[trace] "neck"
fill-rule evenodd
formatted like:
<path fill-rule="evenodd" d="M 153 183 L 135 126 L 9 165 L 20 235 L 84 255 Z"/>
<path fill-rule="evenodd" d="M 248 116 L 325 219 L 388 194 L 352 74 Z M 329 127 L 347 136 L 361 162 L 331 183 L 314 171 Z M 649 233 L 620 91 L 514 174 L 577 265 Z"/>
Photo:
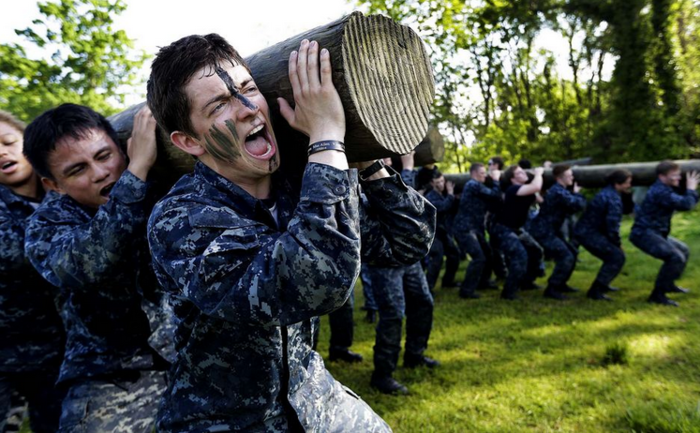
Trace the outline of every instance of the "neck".
<path fill-rule="evenodd" d="M 37 175 L 32 175 L 27 181 L 20 185 L 14 186 L 10 186 L 10 188 L 15 194 L 34 199 L 41 199 L 41 192 L 39 188 L 38 189 L 39 183 Z"/>
<path fill-rule="evenodd" d="M 244 190 L 257 199 L 265 199 L 270 196 L 271 188 L 271 175 L 255 178 L 244 176 L 240 172 L 233 170 L 225 163 L 219 163 L 215 160 L 211 159 L 206 160 L 203 158 L 199 158 L 203 163 L 222 176 Z"/>
<path fill-rule="evenodd" d="M 557 183 L 562 186 L 562 187 L 567 188 L 567 186 L 563 180 L 559 179 L 557 179 Z"/>

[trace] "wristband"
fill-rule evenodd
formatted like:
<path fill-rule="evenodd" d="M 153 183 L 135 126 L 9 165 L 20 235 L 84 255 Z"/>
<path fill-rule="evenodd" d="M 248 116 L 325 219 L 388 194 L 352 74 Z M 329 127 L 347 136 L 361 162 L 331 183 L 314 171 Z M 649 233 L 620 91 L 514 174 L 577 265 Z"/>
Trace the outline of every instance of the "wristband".
<path fill-rule="evenodd" d="M 327 140 L 323 141 L 316 142 L 310 145 L 308 149 L 308 156 L 318 152 L 329 150 L 334 150 L 342 152 L 345 152 L 345 148 L 344 143 L 339 141 L 333 140 Z"/>
<path fill-rule="evenodd" d="M 371 165 L 363 170 L 359 171 L 358 175 L 361 181 L 366 181 L 367 179 L 381 170 L 385 167 L 383 160 L 379 159 Z"/>

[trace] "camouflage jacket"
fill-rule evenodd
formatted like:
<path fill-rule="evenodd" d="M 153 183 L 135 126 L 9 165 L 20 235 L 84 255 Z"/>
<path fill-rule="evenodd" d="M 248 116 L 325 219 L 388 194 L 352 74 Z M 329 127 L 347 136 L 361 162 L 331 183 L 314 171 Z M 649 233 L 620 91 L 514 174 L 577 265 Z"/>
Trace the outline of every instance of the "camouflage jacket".
<path fill-rule="evenodd" d="M 698 193 L 693 190 L 688 190 L 683 194 L 678 194 L 672 187 L 668 186 L 657 180 L 649 189 L 641 205 L 635 211 L 635 221 L 631 231 L 639 231 L 650 230 L 667 237 L 670 232 L 672 215 L 676 211 L 683 211 L 692 209 L 698 202 Z"/>
<path fill-rule="evenodd" d="M 564 220 L 569 216 L 584 209 L 586 205 L 586 200 L 583 195 L 569 191 L 559 183 L 555 183 L 547 192 L 541 205 L 539 212 L 535 218 L 530 221 L 529 232 L 533 237 L 540 237 L 559 236 Z"/>
<path fill-rule="evenodd" d="M 459 203 L 452 194 L 445 195 L 441 194 L 432 188 L 426 195 L 426 199 L 437 209 L 437 218 L 436 229 L 446 234 L 450 232 L 451 225 L 453 221 L 453 212 L 458 203 Z"/>
<path fill-rule="evenodd" d="M 279 175 L 273 175 L 276 221 L 267 206 L 203 164 L 197 162 L 194 173 L 183 177 L 156 207 L 149 221 L 148 235 L 157 275 L 162 285 L 172 296 L 178 326 L 176 334 L 177 359 L 159 414 L 159 431 L 196 432 L 227 430 L 280 431 L 286 428 L 288 417 L 297 417 L 307 431 L 322 431 L 329 423 L 327 406 L 332 400 L 332 379 L 319 355 L 312 350 L 313 318 L 339 308 L 347 299 L 359 273 L 361 245 L 365 260 L 387 263 L 414 263 L 427 254 L 434 234 L 435 209 L 416 192 L 406 186 L 395 174 L 387 179 L 362 183 L 368 206 L 359 206 L 359 189 L 356 170 L 342 171 L 326 165 L 309 163 L 305 171 L 299 199 Z"/>
<path fill-rule="evenodd" d="M 35 211 L 30 200 L 15 194 L 8 188 L 0 185 L 0 372 L 16 372 L 37 371 L 48 365 L 59 366 L 62 359 L 65 338 L 62 324 L 56 306 L 58 290 L 42 278 L 34 269 L 25 255 L 24 244 L 25 230 L 29 216 Z"/>
<path fill-rule="evenodd" d="M 473 230 L 483 233 L 485 230 L 485 222 L 486 214 L 490 207 L 503 201 L 502 196 L 502 192 L 499 186 L 499 182 L 494 181 L 491 188 L 471 178 L 465 185 L 461 194 L 458 212 L 454 220 L 454 231 L 467 232 Z"/>
<path fill-rule="evenodd" d="M 621 196 L 613 186 L 607 186 L 600 191 L 591 201 L 587 206 L 585 211 L 576 224 L 576 235 L 585 237 L 587 233 L 596 233 L 605 236 L 613 245 L 621 246 L 620 231 L 620 225 L 623 213 L 623 205 Z"/>
<path fill-rule="evenodd" d="M 150 334 L 149 322 L 142 308 L 142 292 L 151 293 L 156 287 L 141 285 L 141 281 L 155 281 L 147 276 L 150 259 L 145 236 L 146 221 L 154 199 L 149 192 L 149 186 L 126 170 L 113 188 L 108 202 L 95 211 L 82 206 L 67 195 L 55 195 L 44 202 L 31 217 L 26 232 L 25 248 L 32 263 L 45 279 L 60 288 L 61 312 L 67 335 L 65 355 L 58 382 L 107 374 L 123 370 L 152 369 L 157 362 L 163 362 L 148 345 Z"/>

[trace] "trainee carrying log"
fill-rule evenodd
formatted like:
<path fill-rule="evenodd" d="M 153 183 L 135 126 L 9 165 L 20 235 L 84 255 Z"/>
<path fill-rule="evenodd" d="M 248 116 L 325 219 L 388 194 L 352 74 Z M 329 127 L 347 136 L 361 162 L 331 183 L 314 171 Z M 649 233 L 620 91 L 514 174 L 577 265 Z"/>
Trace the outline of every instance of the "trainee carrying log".
<path fill-rule="evenodd" d="M 301 167 L 305 166 L 308 137 L 291 129 L 280 114 L 276 98 L 281 96 L 293 104 L 293 97 L 288 75 L 288 62 L 290 51 L 297 50 L 302 39 L 316 40 L 320 46 L 329 50 L 333 69 L 333 81 L 345 108 L 346 130 L 345 142 L 348 159 L 352 162 L 376 159 L 410 152 L 423 140 L 428 130 L 428 117 L 434 96 L 434 80 L 429 59 L 421 40 L 409 27 L 401 25 L 384 16 L 378 15 L 365 16 L 357 11 L 336 21 L 278 43 L 251 56 L 246 59 L 258 87 L 267 99 L 284 166 Z M 165 171 L 177 171 L 180 175 L 191 170 L 192 158 L 171 146 L 160 146 L 168 151 L 167 158 L 159 156 L 159 164 L 165 164 Z M 110 118 L 116 128 L 127 139 L 138 107 L 132 107 L 124 112 Z"/>
<path fill-rule="evenodd" d="M 615 164 L 583 166 L 577 166 L 571 167 L 576 181 L 579 185 L 585 188 L 599 188 L 606 185 L 605 179 L 609 174 L 618 169 L 625 169 L 633 173 L 633 186 L 648 186 L 654 183 L 657 178 L 655 170 L 659 162 L 651 162 Z M 679 160 L 675 162 L 679 164 L 683 173 L 694 171 L 700 172 L 700 160 Z M 470 178 L 468 173 L 462 174 L 451 174 L 445 175 L 446 179 L 454 182 L 456 186 L 457 190 L 461 190 L 463 186 Z M 544 173 L 544 178 L 545 184 L 552 184 L 554 180 L 551 169 L 546 169 Z"/>

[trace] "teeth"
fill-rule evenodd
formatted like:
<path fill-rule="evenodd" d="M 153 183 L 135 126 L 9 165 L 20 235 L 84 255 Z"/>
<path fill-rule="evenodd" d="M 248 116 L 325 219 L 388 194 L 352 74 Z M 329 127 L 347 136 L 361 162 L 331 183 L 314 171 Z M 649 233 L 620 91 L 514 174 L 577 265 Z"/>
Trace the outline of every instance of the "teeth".
<path fill-rule="evenodd" d="M 262 130 L 264 126 L 265 125 L 260 125 L 254 129 L 246 136 L 249 137 L 254 134 Z"/>

